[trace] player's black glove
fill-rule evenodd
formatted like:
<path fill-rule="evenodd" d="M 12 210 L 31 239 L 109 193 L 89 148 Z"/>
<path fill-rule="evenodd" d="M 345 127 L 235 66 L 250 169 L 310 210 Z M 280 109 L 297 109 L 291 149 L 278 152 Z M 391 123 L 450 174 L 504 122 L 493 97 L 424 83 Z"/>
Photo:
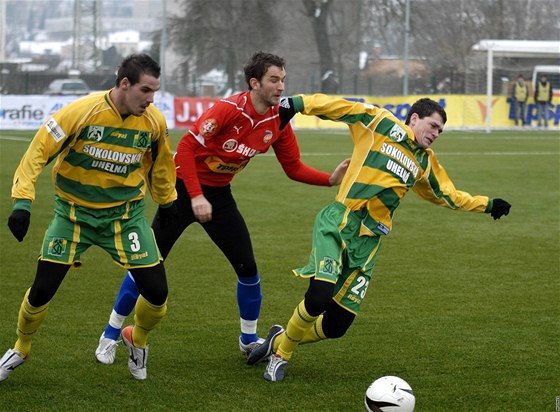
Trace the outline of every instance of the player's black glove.
<path fill-rule="evenodd" d="M 492 208 L 490 212 L 490 213 L 494 220 L 500 219 L 503 215 L 508 215 L 511 207 L 511 204 L 504 200 L 499 198 L 496 198 L 492 200 Z"/>
<path fill-rule="evenodd" d="M 279 108 L 279 115 L 280 121 L 279 130 L 283 130 L 284 128 L 296 114 L 295 107 L 294 109 L 293 99 L 288 97 L 284 97 L 280 99 Z"/>
<path fill-rule="evenodd" d="M 16 239 L 20 242 L 23 240 L 28 230 L 30 223 L 30 212 L 26 210 L 22 209 L 14 209 L 8 219 L 8 226 L 10 230 Z"/>
<path fill-rule="evenodd" d="M 178 214 L 177 206 L 175 202 L 173 202 L 169 205 L 164 207 L 160 205 L 158 209 L 158 216 L 160 227 L 164 228 L 171 225 L 175 219 Z"/>

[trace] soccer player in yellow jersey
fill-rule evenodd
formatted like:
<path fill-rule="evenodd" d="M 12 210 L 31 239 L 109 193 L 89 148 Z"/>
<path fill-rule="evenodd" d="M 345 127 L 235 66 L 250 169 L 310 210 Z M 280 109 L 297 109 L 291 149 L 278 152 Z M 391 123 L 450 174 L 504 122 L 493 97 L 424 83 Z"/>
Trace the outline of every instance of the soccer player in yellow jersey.
<path fill-rule="evenodd" d="M 12 186 L 13 210 L 8 221 L 9 229 L 20 243 L 29 228 L 31 205 L 35 197 L 35 184 L 42 169 L 52 160 L 56 159 L 52 172 L 55 189 L 55 215 L 46 231 L 38 262 L 35 280 L 24 296 L 17 322 L 17 340 L 13 349 L 9 349 L 0 360 L 0 381 L 7 379 L 14 369 L 25 361 L 30 353 L 33 336 L 46 317 L 49 304 L 70 268 L 79 266 L 81 254 L 95 244 L 110 254 L 115 263 L 132 272 L 141 295 L 136 305 L 134 325 L 123 330 L 122 338 L 130 353 L 128 368 L 134 379 L 146 379 L 147 335 L 166 314 L 168 292 L 165 270 L 151 228 L 144 215 L 144 195 L 148 190 L 160 207 L 160 217 L 162 225 L 169 221 L 175 212 L 175 170 L 165 118 L 153 104 L 155 91 L 159 90 L 161 67 L 146 54 L 129 56 L 122 61 L 118 70 L 115 87 L 108 91 L 91 94 L 69 104 L 52 115 L 39 129 L 16 170 Z"/>
<path fill-rule="evenodd" d="M 387 109 L 318 94 L 286 98 L 280 104 L 281 128 L 298 112 L 348 124 L 354 147 L 350 163 L 334 201 L 319 212 L 314 224 L 312 249 L 308 266 L 293 270 L 295 275 L 310 279 L 310 284 L 304 298 L 295 309 L 285 331 L 278 325 L 272 325 L 265 341 L 249 355 L 247 364 L 253 364 L 265 359 L 269 359 L 264 375 L 265 380 L 278 381 L 283 380 L 288 361 L 298 345 L 343 336 L 352 323 L 365 296 L 382 236 L 389 234 L 392 228 L 392 217 L 402 198 L 411 189 L 423 199 L 454 210 L 490 213 L 495 220 L 509 213 L 510 204 L 502 199 L 476 196 L 457 190 L 430 147 L 442 132 L 447 119 L 444 109 L 435 101 L 425 98 L 413 103 L 404 125 Z"/>

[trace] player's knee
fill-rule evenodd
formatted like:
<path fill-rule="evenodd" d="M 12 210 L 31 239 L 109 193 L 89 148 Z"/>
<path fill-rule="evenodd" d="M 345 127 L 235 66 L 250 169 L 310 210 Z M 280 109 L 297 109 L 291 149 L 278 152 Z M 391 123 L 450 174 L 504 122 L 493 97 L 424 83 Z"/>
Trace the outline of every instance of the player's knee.
<path fill-rule="evenodd" d="M 41 306 L 49 302 L 54 297 L 70 266 L 62 264 L 40 260 L 39 259 L 35 279 L 28 296 L 28 300 L 31 305 L 35 307 Z"/>
<path fill-rule="evenodd" d="M 168 294 L 168 288 L 164 266 L 161 263 L 156 266 L 149 268 L 131 269 L 131 272 L 135 280 L 139 292 L 147 301 L 153 305 L 160 306 L 166 302 Z"/>
<path fill-rule="evenodd" d="M 252 261 L 253 262 L 247 262 L 232 264 L 233 267 L 239 279 L 240 278 L 248 278 L 253 277 L 257 275 L 257 269 L 256 262 Z"/>
<path fill-rule="evenodd" d="M 330 282 L 319 281 L 312 279 L 309 287 L 305 295 L 305 308 L 311 316 L 318 316 L 326 310 L 332 298 L 334 288 L 334 284 L 328 283 Z"/>
<path fill-rule="evenodd" d="M 330 339 L 335 339 L 344 336 L 351 325 L 355 317 L 355 315 L 339 306 L 333 301 L 323 316 L 322 329 L 326 337 Z"/>

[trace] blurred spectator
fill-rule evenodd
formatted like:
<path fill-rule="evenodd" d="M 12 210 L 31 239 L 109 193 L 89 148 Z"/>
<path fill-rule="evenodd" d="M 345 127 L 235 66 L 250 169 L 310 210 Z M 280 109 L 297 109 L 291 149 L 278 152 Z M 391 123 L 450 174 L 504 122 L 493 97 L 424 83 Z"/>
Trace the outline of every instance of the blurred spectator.
<path fill-rule="evenodd" d="M 517 80 L 514 84 L 512 90 L 512 97 L 514 105 L 514 117 L 515 125 L 518 126 L 520 121 L 521 126 L 525 126 L 525 120 L 526 106 L 529 95 L 529 90 L 527 85 L 522 74 L 519 74 Z"/>
<path fill-rule="evenodd" d="M 537 126 L 541 128 L 541 119 L 545 128 L 549 127 L 548 126 L 548 116 L 547 109 L 549 104 L 550 106 L 552 99 L 552 88 L 550 83 L 547 78 L 547 76 L 543 74 L 537 82 L 535 86 L 535 91 L 534 95 L 535 101 L 537 105 L 537 118 L 538 122 Z"/>

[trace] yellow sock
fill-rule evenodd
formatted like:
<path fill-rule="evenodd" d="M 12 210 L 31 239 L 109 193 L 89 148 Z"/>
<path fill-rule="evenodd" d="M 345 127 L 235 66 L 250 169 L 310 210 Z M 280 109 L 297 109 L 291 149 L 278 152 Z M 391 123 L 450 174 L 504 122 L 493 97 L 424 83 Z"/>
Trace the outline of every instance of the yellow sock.
<path fill-rule="evenodd" d="M 31 350 L 33 336 L 40 326 L 46 317 L 48 312 L 48 303 L 39 307 L 35 307 L 30 304 L 28 300 L 30 289 L 28 289 L 24 296 L 19 312 L 16 332 L 18 337 L 14 347 L 14 350 L 18 352 L 22 358 L 26 358 Z"/>
<path fill-rule="evenodd" d="M 313 325 L 317 317 L 315 316 L 311 316 L 305 309 L 304 301 L 301 301 L 295 309 L 293 314 L 289 321 L 278 347 L 275 352 L 283 358 L 289 360 L 302 339 Z"/>
<path fill-rule="evenodd" d="M 299 344 L 304 344 L 317 342 L 322 340 L 327 339 L 323 331 L 322 327 L 323 315 L 321 314 L 314 323 L 312 328 L 308 329 Z"/>
<path fill-rule="evenodd" d="M 167 300 L 163 305 L 159 306 L 153 305 L 146 300 L 142 295 L 140 295 L 135 307 L 135 313 L 134 320 L 135 324 L 132 333 L 132 338 L 135 346 L 141 348 L 147 346 L 147 335 L 160 321 L 165 316 L 167 309 Z"/>

